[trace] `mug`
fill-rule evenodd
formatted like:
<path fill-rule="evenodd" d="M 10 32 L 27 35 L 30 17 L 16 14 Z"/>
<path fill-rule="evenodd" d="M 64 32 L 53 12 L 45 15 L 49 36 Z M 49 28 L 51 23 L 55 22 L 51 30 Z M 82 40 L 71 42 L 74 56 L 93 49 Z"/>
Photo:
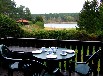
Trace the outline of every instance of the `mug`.
<path fill-rule="evenodd" d="M 43 47 L 41 48 L 42 52 L 45 52 L 45 47 Z"/>
<path fill-rule="evenodd" d="M 62 54 L 66 54 L 66 50 L 62 50 Z"/>

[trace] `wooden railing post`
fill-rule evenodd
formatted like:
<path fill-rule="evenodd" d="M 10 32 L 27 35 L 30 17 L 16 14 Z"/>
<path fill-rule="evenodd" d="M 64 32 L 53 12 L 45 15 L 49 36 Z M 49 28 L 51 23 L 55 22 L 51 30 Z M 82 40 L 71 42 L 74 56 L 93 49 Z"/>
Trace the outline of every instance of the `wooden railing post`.
<path fill-rule="evenodd" d="M 81 41 L 77 46 L 77 52 L 78 50 L 77 55 L 77 61 L 80 62 L 81 62 L 81 54 L 82 46 Z"/>
<path fill-rule="evenodd" d="M 102 41 L 101 48 L 101 52 L 100 63 L 100 74 L 102 74 L 103 76 L 103 43 Z"/>

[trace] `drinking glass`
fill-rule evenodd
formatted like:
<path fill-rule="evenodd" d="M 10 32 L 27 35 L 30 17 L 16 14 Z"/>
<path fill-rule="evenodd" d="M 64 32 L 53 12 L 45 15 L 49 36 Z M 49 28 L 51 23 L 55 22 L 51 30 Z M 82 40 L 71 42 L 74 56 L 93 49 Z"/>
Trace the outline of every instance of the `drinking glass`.
<path fill-rule="evenodd" d="M 51 48 L 53 51 L 53 53 L 56 53 L 57 49 L 57 47 L 51 47 Z"/>
<path fill-rule="evenodd" d="M 49 47 L 48 54 L 53 54 L 53 52 L 52 48 Z"/>

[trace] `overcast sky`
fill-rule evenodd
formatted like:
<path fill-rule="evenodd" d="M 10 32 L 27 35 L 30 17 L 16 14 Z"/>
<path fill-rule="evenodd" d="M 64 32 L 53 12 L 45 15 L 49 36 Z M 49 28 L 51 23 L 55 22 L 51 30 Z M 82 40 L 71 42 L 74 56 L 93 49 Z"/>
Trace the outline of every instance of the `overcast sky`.
<path fill-rule="evenodd" d="M 32 14 L 44 14 L 47 13 L 45 14 L 50 13 L 76 13 L 80 12 L 82 8 L 85 1 L 86 0 L 13 0 L 16 2 L 17 6 L 22 5 L 29 8 Z"/>

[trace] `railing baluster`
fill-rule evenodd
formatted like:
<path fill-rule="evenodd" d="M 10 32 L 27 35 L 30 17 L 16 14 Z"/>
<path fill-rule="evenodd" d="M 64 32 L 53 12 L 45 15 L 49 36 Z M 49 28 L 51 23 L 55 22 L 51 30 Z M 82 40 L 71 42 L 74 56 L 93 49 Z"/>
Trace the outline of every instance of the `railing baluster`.
<path fill-rule="evenodd" d="M 77 51 L 78 49 L 77 57 L 77 61 L 80 62 L 81 62 L 81 55 L 82 45 L 80 44 L 78 45 L 77 46 Z"/>
<path fill-rule="evenodd" d="M 83 61 L 85 62 L 87 58 L 86 57 L 87 53 L 88 45 L 87 46 L 84 42 L 83 47 L 82 53 L 83 51 L 82 55 L 83 53 Z"/>
<path fill-rule="evenodd" d="M 101 53 L 100 64 L 100 74 L 102 74 L 103 76 L 103 55 L 102 57 L 103 53 L 103 43 L 101 43 Z"/>

